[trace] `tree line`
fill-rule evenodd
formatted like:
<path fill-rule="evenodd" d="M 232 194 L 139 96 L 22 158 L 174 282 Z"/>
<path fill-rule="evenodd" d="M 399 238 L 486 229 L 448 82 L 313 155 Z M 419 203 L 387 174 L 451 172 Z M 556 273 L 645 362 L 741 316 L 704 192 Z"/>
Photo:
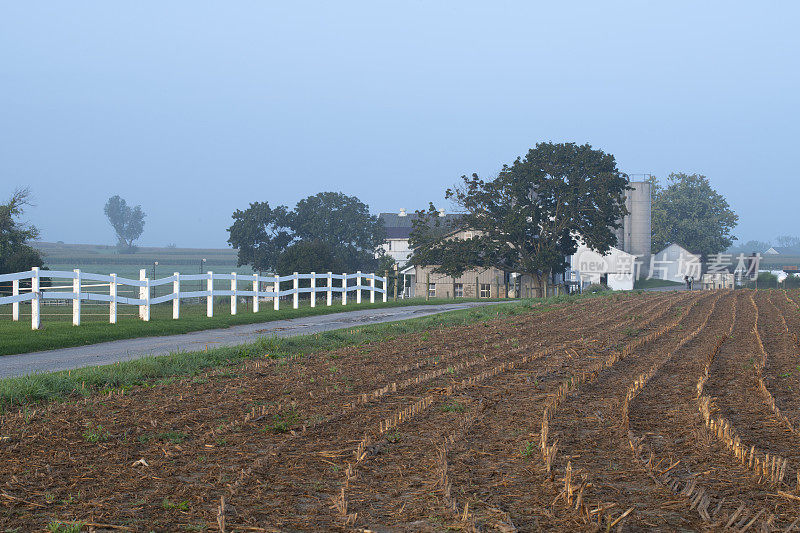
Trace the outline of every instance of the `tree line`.
<path fill-rule="evenodd" d="M 418 210 L 410 240 L 413 264 L 434 267 L 434 271 L 456 277 L 471 269 L 493 267 L 508 272 L 528 274 L 544 284 L 556 273 L 565 271 L 580 242 L 603 254 L 617 244 L 615 234 L 628 210 L 624 207 L 629 178 L 618 169 L 614 156 L 585 143 L 540 143 L 487 180 L 475 174 L 462 176 L 458 184 L 444 191 L 446 198 L 457 205 L 461 215 L 445 229 L 433 202 L 426 210 Z M 238 250 L 238 265 L 250 265 L 255 271 L 284 273 L 299 272 L 383 271 L 393 263 L 381 250 L 386 236 L 383 223 L 359 198 L 338 192 L 322 192 L 302 199 L 292 208 L 263 201 L 233 212 L 227 244 Z M 707 177 L 695 174 L 669 174 L 664 183 L 652 177 L 652 247 L 654 253 L 674 242 L 706 257 L 729 249 L 736 239 L 731 233 L 739 220 L 724 197 L 712 188 Z M 44 264 L 41 255 L 27 243 L 40 235 L 35 226 L 18 221 L 31 197 L 28 189 L 20 189 L 0 209 L 0 273 L 25 270 Z M 131 206 L 119 196 L 112 196 L 104 206 L 104 212 L 116 234 L 120 252 L 135 250 L 134 242 L 143 232 L 145 216 L 141 206 Z M 452 239 L 454 231 L 469 230 L 468 238 Z"/>

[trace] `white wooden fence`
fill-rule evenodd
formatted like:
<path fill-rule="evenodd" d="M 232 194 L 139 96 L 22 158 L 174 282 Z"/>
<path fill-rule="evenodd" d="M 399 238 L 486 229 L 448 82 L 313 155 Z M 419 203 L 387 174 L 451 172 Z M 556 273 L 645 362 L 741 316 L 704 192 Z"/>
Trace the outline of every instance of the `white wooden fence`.
<path fill-rule="evenodd" d="M 106 275 L 82 272 L 78 269 L 71 272 L 43 270 L 34 267 L 31 271 L 0 275 L 0 283 L 12 282 L 12 296 L 0 297 L 0 305 L 12 304 L 12 320 L 19 321 L 20 302 L 31 301 L 32 329 L 37 330 L 41 325 L 41 301 L 46 300 L 72 300 L 73 324 L 77 326 L 81 324 L 81 304 L 82 300 L 109 302 L 109 323 L 117 323 L 117 305 L 138 305 L 140 320 L 149 321 L 151 305 L 172 301 L 172 319 L 179 319 L 181 299 L 192 298 L 206 298 L 207 316 L 212 318 L 214 310 L 214 296 L 230 296 L 230 314 L 236 315 L 238 298 L 251 298 L 253 312 L 258 312 L 260 299 L 272 299 L 274 310 L 279 310 L 281 297 L 292 295 L 293 308 L 298 309 L 300 294 L 310 294 L 310 305 L 315 308 L 318 293 L 325 293 L 327 306 L 333 305 L 333 294 L 341 294 L 341 305 L 347 305 L 348 293 L 355 292 L 355 300 L 358 305 L 362 302 L 362 291 L 369 291 L 369 302 L 374 303 L 376 293 L 382 295 L 383 302 L 387 302 L 387 279 L 371 273 L 339 274 L 296 273 L 286 276 L 265 276 L 236 274 L 216 274 L 209 272 L 202 274 L 176 274 L 160 279 L 148 279 L 145 269 L 140 270 L 140 280 L 119 277 L 115 274 Z M 206 290 L 194 291 L 181 291 L 181 283 L 190 281 L 206 281 Z M 172 283 L 172 293 L 156 297 L 151 296 L 151 288 Z M 138 287 L 138 298 L 119 296 L 120 286 Z M 41 282 L 42 278 L 70 279 L 72 284 L 43 286 Z M 214 280 L 230 280 L 230 290 L 214 290 Z M 82 288 L 108 287 L 108 293 L 84 292 Z M 280 290 L 280 282 L 293 281 L 292 289 Z M 20 280 L 30 280 L 30 287 L 20 288 Z M 300 280 L 310 280 L 310 287 L 300 287 Z M 349 285 L 349 280 L 356 280 L 354 285 Z M 85 285 L 84 281 L 99 282 Z M 334 279 L 339 285 L 334 287 Z M 247 289 L 242 290 L 242 283 Z"/>

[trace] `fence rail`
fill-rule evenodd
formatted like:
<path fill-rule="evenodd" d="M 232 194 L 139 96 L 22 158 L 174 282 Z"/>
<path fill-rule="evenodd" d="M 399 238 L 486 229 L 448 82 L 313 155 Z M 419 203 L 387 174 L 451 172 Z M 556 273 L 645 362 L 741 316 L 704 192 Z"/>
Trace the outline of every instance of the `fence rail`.
<path fill-rule="evenodd" d="M 286 276 L 269 276 L 232 274 L 215 274 L 210 271 L 204 274 L 174 274 L 165 278 L 151 279 L 147 277 L 145 269 L 140 270 L 140 280 L 119 277 L 115 274 L 106 275 L 82 272 L 78 269 L 71 271 L 53 271 L 34 268 L 29 271 L 0 275 L 0 283 L 12 282 L 12 296 L 0 296 L 0 305 L 12 304 L 12 321 L 19 321 L 20 303 L 30 301 L 32 329 L 36 330 L 41 327 L 41 302 L 45 300 L 72 300 L 73 324 L 77 326 L 81 324 L 81 301 L 109 302 L 109 323 L 117 323 L 117 305 L 138 306 L 139 318 L 145 321 L 150 321 L 150 306 L 173 301 L 173 319 L 180 319 L 180 299 L 195 298 L 207 298 L 207 317 L 213 317 L 215 297 L 230 297 L 231 315 L 237 314 L 237 301 L 241 298 L 252 299 L 252 311 L 258 313 L 261 300 L 272 300 L 274 310 L 280 310 L 280 297 L 291 296 L 293 308 L 298 309 L 300 294 L 309 294 L 311 308 L 316 306 L 318 293 L 326 294 L 326 306 L 333 306 L 333 294 L 340 294 L 342 305 L 348 305 L 348 293 L 355 293 L 356 304 L 362 303 L 362 291 L 368 291 L 370 303 L 374 303 L 376 294 L 382 295 L 383 302 L 387 302 L 387 278 L 371 273 L 338 274 L 296 273 Z M 206 282 L 206 290 L 181 291 L 181 283 L 191 281 Z M 172 292 L 155 298 L 150 290 L 155 287 L 172 284 Z M 138 298 L 126 297 L 119 294 L 121 286 L 138 287 Z M 44 279 L 70 279 L 72 284 L 48 285 L 41 284 Z M 214 280 L 230 281 L 230 289 L 222 290 L 214 289 Z M 108 287 L 108 294 L 96 292 L 84 292 L 85 287 L 95 289 L 99 287 Z M 292 282 L 292 288 L 281 290 L 281 283 Z M 310 287 L 300 287 L 300 280 L 309 280 Z M 22 280 L 30 280 L 29 287 L 21 287 Z M 355 280 L 355 285 L 350 285 L 350 280 Z M 83 281 L 96 282 L 88 284 Z"/>

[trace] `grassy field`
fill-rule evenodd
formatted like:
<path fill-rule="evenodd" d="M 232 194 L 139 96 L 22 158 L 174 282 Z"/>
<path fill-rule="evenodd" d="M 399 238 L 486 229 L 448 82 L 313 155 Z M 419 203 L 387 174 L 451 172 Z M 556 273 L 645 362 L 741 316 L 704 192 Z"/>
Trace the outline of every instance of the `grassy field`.
<path fill-rule="evenodd" d="M 115 273 L 119 276 L 138 280 L 140 269 L 146 269 L 146 276 L 152 279 L 170 276 L 176 272 L 183 274 L 196 274 L 209 271 L 223 273 L 254 274 L 249 266 L 237 267 L 237 251 L 232 249 L 217 249 L 154 247 L 139 247 L 135 253 L 121 255 L 114 246 L 102 245 L 37 242 L 33 244 L 43 255 L 46 267 L 51 270 L 71 271 L 78 268 L 85 272 L 104 274 Z M 204 281 L 186 282 L 186 290 L 204 290 Z M 126 296 L 134 296 L 135 288 L 125 287 L 119 295 Z M 155 297 L 170 291 L 169 287 L 163 286 L 155 289 Z M 107 288 L 95 289 L 90 288 L 86 291 L 107 292 Z M 218 282 L 221 289 L 224 283 Z"/>
<path fill-rule="evenodd" d="M 666 280 L 654 279 L 638 279 L 634 285 L 634 289 L 660 288 L 661 287 L 679 287 L 684 285 L 683 283 Z"/>
<path fill-rule="evenodd" d="M 216 348 L 201 352 L 179 353 L 166 356 L 150 357 L 104 366 L 88 367 L 69 371 L 41 374 L 0 380 L 0 411 L 32 403 L 76 397 L 149 383 L 161 383 L 179 376 L 190 376 L 210 367 L 233 364 L 243 360 L 260 357 L 277 358 L 387 340 L 403 334 L 459 325 L 525 313 L 540 312 L 581 299 L 600 297 L 626 298 L 618 293 L 607 292 L 597 296 L 563 296 L 532 300 L 514 300 L 498 305 L 444 313 L 416 319 L 337 330 L 318 334 L 286 338 L 265 337 L 256 342 L 233 347 Z M 61 333 L 53 339 L 68 343 L 70 334 L 80 333 L 84 326 L 77 328 L 63 322 L 52 324 L 52 331 Z M 305 316 L 334 308 L 305 308 L 281 311 L 279 317 Z M 136 331 L 136 326 L 157 325 L 156 321 L 146 324 L 137 321 L 130 324 L 130 336 L 139 336 L 142 328 Z M 99 324 L 85 326 L 88 331 L 115 333 L 121 330 L 112 330 Z M 172 322 L 162 318 L 160 323 L 165 327 L 169 324 L 180 325 L 181 321 Z M 378 304 L 363 304 L 360 308 L 382 307 Z M 244 321 L 253 314 L 233 317 Z M 5 339 L 7 330 L 0 329 L 0 333 Z M 201 321 L 222 320 L 221 317 Z"/>
<path fill-rule="evenodd" d="M 42 313 L 42 328 L 37 331 L 30 330 L 30 305 L 21 305 L 20 322 L 11 322 L 10 305 L 0 306 L 0 356 L 91 344 L 114 340 L 140 337 L 170 335 L 217 328 L 357 310 L 414 305 L 453 303 L 453 299 L 409 299 L 397 301 L 355 304 L 351 301 L 346 307 L 336 301 L 330 308 L 318 301 L 317 307 L 311 308 L 308 301 L 301 301 L 299 309 L 292 309 L 291 300 L 283 301 L 279 312 L 273 310 L 271 302 L 263 302 L 258 313 L 253 313 L 251 304 L 240 304 L 235 315 L 231 315 L 229 298 L 219 298 L 216 303 L 213 318 L 206 317 L 206 303 L 196 304 L 182 303 L 180 320 L 173 320 L 171 303 L 160 304 L 151 307 L 151 320 L 147 322 L 139 321 L 136 306 L 119 306 L 118 324 L 108 324 L 108 304 L 82 304 L 82 326 L 73 327 L 71 306 L 44 306 Z M 477 301 L 459 298 L 458 302 Z"/>

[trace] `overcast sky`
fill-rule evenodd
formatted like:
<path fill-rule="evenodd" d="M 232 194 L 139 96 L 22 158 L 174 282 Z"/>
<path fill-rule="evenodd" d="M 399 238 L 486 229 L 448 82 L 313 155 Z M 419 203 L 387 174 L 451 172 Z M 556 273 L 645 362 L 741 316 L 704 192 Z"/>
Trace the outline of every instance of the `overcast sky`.
<path fill-rule="evenodd" d="M 329 189 L 360 197 L 374 212 L 424 208 L 428 201 L 443 203 L 443 191 L 465 173 L 490 175 L 540 141 L 586 143 L 615 155 L 621 171 L 662 176 L 678 171 L 706 174 L 742 218 L 735 234 L 744 240 L 796 233 L 800 186 L 797 161 L 800 117 L 800 5 L 796 2 L 568 2 L 407 2 L 221 2 L 179 1 L 73 2 L 0 1 L 0 200 L 19 186 L 30 186 L 37 205 L 25 217 L 41 228 L 43 240 L 114 244 L 116 239 L 102 212 L 106 198 L 118 194 L 148 213 L 141 245 L 225 247 L 231 212 L 255 200 L 292 206 L 300 198 Z"/>

